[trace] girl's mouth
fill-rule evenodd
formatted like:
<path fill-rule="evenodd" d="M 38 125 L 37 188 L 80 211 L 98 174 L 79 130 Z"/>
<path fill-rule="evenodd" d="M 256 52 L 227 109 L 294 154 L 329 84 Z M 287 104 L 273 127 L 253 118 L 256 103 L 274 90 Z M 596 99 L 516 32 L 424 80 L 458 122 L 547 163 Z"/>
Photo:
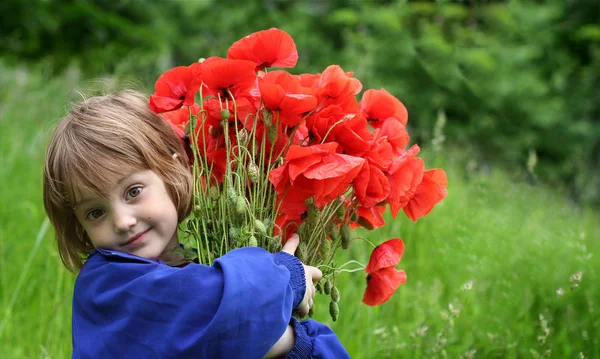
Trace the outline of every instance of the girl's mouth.
<path fill-rule="evenodd" d="M 148 229 L 138 234 L 137 234 L 129 239 L 123 246 L 126 246 L 135 245 L 141 242 L 145 235 L 150 229 Z"/>

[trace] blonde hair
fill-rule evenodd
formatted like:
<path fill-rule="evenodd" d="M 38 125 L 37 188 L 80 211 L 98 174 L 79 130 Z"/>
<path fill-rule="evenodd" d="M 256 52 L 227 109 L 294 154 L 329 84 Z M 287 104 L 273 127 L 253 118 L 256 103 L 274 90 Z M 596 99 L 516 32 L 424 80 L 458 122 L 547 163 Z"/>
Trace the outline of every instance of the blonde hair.
<path fill-rule="evenodd" d="M 148 108 L 146 97 L 132 90 L 118 93 L 90 98 L 73 107 L 59 122 L 50 141 L 46 154 L 43 185 L 44 207 L 55 230 L 55 236 L 62 261 L 69 270 L 76 272 L 83 266 L 84 259 L 94 248 L 75 216 L 74 211 L 76 198 L 75 189 L 81 187 L 87 188 L 104 197 L 117 180 L 123 177 L 125 168 L 133 171 L 152 170 L 163 180 L 177 210 L 179 222 L 190 214 L 192 195 L 192 180 L 186 152 L 180 139 L 169 124 Z"/>

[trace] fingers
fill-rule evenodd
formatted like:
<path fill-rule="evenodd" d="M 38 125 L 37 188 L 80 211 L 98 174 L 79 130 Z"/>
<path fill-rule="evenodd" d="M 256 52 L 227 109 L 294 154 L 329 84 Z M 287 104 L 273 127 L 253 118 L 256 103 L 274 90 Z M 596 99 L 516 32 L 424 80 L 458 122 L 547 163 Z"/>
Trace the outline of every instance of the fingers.
<path fill-rule="evenodd" d="M 299 244 L 299 238 L 298 234 L 294 233 L 289 238 L 285 243 L 283 246 L 281 251 L 289 254 L 294 255 L 295 252 Z"/>
<path fill-rule="evenodd" d="M 307 316 L 311 307 L 313 306 L 314 302 L 314 298 L 316 291 L 314 285 L 309 285 L 311 286 L 307 286 L 305 297 L 305 298 L 301 304 L 297 307 L 298 311 L 299 316 L 302 318 Z"/>
<path fill-rule="evenodd" d="M 308 304 L 305 304 L 298 306 L 297 310 L 298 310 L 299 317 L 302 318 L 306 317 L 309 311 L 309 307 Z"/>
<path fill-rule="evenodd" d="M 323 273 L 322 275 L 322 271 L 315 267 L 311 266 L 306 266 L 305 264 L 304 270 L 305 268 L 305 272 L 307 272 L 307 276 L 312 279 L 313 282 L 316 282 L 322 279 Z"/>

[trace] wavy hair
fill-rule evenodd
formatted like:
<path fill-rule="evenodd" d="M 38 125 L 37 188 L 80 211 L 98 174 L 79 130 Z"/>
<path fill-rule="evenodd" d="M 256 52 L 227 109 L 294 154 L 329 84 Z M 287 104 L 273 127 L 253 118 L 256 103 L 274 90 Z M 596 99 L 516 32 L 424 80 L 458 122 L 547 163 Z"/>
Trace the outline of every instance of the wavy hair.
<path fill-rule="evenodd" d="M 84 260 L 94 248 L 75 216 L 74 210 L 77 188 L 86 188 L 105 198 L 118 180 L 134 172 L 146 170 L 152 170 L 164 181 L 170 196 L 177 210 L 179 222 L 190 214 L 192 199 L 192 178 L 188 163 L 188 159 L 181 140 L 167 122 L 148 108 L 146 96 L 138 92 L 129 90 L 122 92 L 89 98 L 74 106 L 59 122 L 53 134 L 46 153 L 43 183 L 43 194 L 45 210 L 55 230 L 55 236 L 62 261 L 69 270 L 76 272 L 82 268 Z"/>

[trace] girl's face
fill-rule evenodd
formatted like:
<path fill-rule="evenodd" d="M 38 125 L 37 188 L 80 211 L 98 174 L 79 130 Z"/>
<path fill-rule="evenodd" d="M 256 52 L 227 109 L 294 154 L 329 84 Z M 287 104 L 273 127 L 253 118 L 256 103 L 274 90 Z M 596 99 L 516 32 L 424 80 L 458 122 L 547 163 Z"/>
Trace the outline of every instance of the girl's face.
<path fill-rule="evenodd" d="M 178 245 L 177 225 L 178 221 L 177 210 L 168 193 L 164 182 L 156 173 L 150 170 L 136 172 L 121 179 L 109 192 L 106 199 L 87 189 L 79 189 L 75 214 L 79 222 L 83 227 L 94 247 L 116 250 L 147 258 L 167 258 L 171 255 L 170 250 Z"/>

